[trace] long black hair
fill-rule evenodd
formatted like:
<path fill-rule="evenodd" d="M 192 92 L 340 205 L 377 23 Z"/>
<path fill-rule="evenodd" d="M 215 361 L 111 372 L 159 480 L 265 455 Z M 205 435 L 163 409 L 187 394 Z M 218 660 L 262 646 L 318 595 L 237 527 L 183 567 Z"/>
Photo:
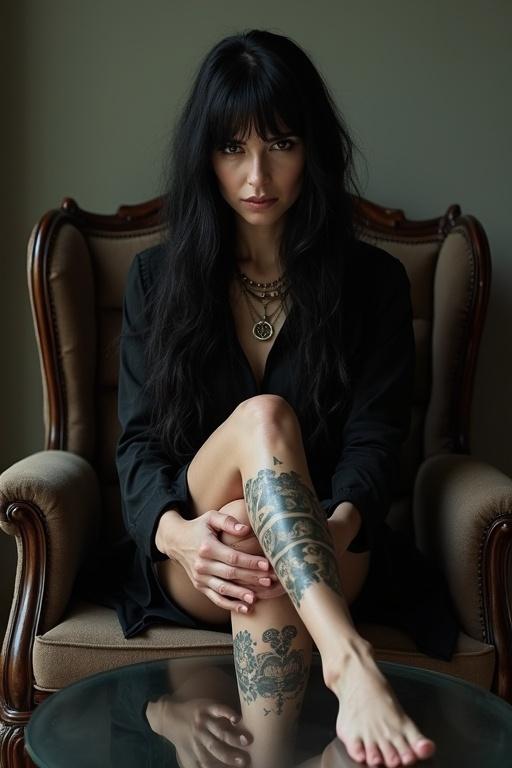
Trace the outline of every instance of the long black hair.
<path fill-rule="evenodd" d="M 295 370 L 302 373 L 300 410 L 305 425 L 308 412 L 312 440 L 319 438 L 326 428 L 326 418 L 346 406 L 350 382 L 348 367 L 339 341 L 342 332 L 344 268 L 355 238 L 352 195 L 356 190 L 353 161 L 354 145 L 325 83 L 305 52 L 288 37 L 259 29 L 226 37 L 213 47 L 203 61 L 175 130 L 170 153 L 165 212 L 168 228 L 166 269 L 152 300 L 152 320 L 147 347 L 147 386 L 153 406 L 152 425 L 167 450 L 178 457 L 188 457 L 198 449 L 197 437 L 203 433 L 208 387 L 208 371 L 215 370 L 215 361 L 225 355 L 225 318 L 229 308 L 229 285 L 235 269 L 233 212 L 220 193 L 212 164 L 212 152 L 237 137 L 245 137 L 253 126 L 262 139 L 281 134 L 283 122 L 289 132 L 303 139 L 305 162 L 300 196 L 287 212 L 279 257 L 281 271 L 286 272 L 292 308 L 287 328 L 292 334 L 292 346 L 299 356 Z"/>

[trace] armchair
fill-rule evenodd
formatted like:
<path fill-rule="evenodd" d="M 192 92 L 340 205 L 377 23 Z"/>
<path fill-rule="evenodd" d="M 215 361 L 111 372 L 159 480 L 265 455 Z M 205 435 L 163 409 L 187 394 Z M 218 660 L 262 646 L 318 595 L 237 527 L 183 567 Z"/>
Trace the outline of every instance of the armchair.
<path fill-rule="evenodd" d="M 72 590 L 79 570 L 99 541 L 113 542 L 121 527 L 120 498 L 114 459 L 119 428 L 116 415 L 117 347 L 125 279 L 134 254 L 156 243 L 162 235 L 159 198 L 137 206 L 122 206 L 113 217 L 83 212 L 72 199 L 65 199 L 60 209 L 48 212 L 33 229 L 28 248 L 28 278 L 44 388 L 45 449 L 14 464 L 0 476 L 0 529 L 17 539 L 18 565 L 10 618 L 2 649 L 0 673 L 0 764 L 8 768 L 30 765 L 23 746 L 23 731 L 35 706 L 54 691 L 82 677 L 115 666 L 164 657 L 231 653 L 231 635 L 169 626 L 152 627 L 138 637 L 125 641 L 113 610 L 78 599 Z M 415 400 L 411 430 L 403 449 L 400 491 L 389 514 L 389 524 L 406 532 L 445 571 L 462 627 L 455 656 L 449 663 L 420 654 L 408 636 L 396 629 L 370 624 L 357 627 L 374 646 L 377 658 L 434 669 L 475 682 L 512 702 L 512 634 L 511 619 L 512 479 L 469 454 L 469 420 L 474 372 L 488 299 L 491 267 L 486 235 L 477 220 L 452 205 L 443 217 L 426 221 L 408 221 L 402 212 L 360 201 L 357 214 L 362 236 L 398 256 L 406 268 L 411 284 L 417 354 Z"/>

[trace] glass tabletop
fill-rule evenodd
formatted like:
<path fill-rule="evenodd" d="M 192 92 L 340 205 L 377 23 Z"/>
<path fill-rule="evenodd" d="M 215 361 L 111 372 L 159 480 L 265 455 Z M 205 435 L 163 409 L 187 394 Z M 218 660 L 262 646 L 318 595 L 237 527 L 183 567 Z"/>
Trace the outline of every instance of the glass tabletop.
<path fill-rule="evenodd" d="M 258 716 L 249 723 L 246 718 L 232 725 L 229 718 L 242 715 L 232 656 L 182 658 L 134 665 L 117 669 L 87 678 L 54 694 L 35 710 L 26 732 L 27 751 L 37 766 L 48 768 L 132 768 L 146 766 L 193 768 L 209 766 L 266 764 L 302 768 L 345 768 L 358 765 L 347 754 L 343 744 L 336 736 L 337 699 L 324 685 L 319 657 L 314 655 L 303 703 L 291 717 L 289 707 L 284 717 L 277 715 L 275 709 L 260 707 Z M 485 690 L 450 676 L 389 662 L 378 662 L 379 667 L 386 676 L 401 704 L 423 733 L 436 742 L 437 750 L 433 758 L 415 763 L 427 767 L 501 768 L 510 765 L 512 750 L 512 706 Z M 251 740 L 248 746 L 239 745 L 239 735 L 248 733 Z M 237 756 L 242 758 L 242 763 L 234 762 Z"/>

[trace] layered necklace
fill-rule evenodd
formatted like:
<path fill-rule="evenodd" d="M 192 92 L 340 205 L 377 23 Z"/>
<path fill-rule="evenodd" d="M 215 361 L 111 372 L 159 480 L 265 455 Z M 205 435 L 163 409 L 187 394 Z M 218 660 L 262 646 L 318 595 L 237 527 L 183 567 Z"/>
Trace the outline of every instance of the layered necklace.
<path fill-rule="evenodd" d="M 267 341 L 274 335 L 274 325 L 284 308 L 284 302 L 289 289 L 287 278 L 283 275 L 276 280 L 265 283 L 255 282 L 237 268 L 237 276 L 252 319 L 254 323 L 252 330 L 253 336 L 259 341 Z M 279 306 L 271 313 L 267 314 L 268 303 L 280 298 Z M 263 307 L 263 318 L 257 313 L 250 297 L 259 302 Z"/>

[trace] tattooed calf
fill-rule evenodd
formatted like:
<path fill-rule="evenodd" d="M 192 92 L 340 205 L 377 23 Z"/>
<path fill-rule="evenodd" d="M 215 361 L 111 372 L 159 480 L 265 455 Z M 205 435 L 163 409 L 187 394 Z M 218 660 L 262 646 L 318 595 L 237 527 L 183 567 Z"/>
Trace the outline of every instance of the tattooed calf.
<path fill-rule="evenodd" d="M 287 591 L 296 608 L 300 608 L 300 603 L 307 588 L 314 583 L 325 582 L 339 595 L 342 591 L 333 544 L 324 514 L 313 491 L 302 482 L 299 474 L 293 471 L 277 473 L 271 469 L 261 469 L 255 478 L 249 479 L 245 485 L 245 497 L 249 516 L 254 530 L 266 555 L 270 560 L 282 584 Z"/>

